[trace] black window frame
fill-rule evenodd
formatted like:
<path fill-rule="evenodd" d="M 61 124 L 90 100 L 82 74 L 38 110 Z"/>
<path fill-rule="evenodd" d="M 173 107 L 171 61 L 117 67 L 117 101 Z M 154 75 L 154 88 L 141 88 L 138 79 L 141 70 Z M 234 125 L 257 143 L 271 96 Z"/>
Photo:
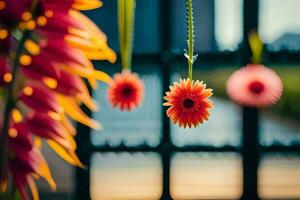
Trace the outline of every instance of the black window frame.
<path fill-rule="evenodd" d="M 121 145 L 115 147 L 107 146 L 94 146 L 91 142 L 90 137 L 91 129 L 81 124 L 77 124 L 77 133 L 76 140 L 78 144 L 77 154 L 86 167 L 84 168 L 77 168 L 76 175 L 75 199 L 80 200 L 87 200 L 91 199 L 90 192 L 90 171 L 92 154 L 98 152 L 153 152 L 159 154 L 161 158 L 163 175 L 163 188 L 160 200 L 171 200 L 170 187 L 170 165 L 173 154 L 179 152 L 232 152 L 241 155 L 243 162 L 243 193 L 240 200 L 259 200 L 258 189 L 258 171 L 260 155 L 266 153 L 291 153 L 300 154 L 300 145 L 285 146 L 276 144 L 269 146 L 262 146 L 259 142 L 259 129 L 260 117 L 259 110 L 247 107 L 243 107 L 242 142 L 242 146 L 238 147 L 229 145 L 219 147 L 200 145 L 178 147 L 172 144 L 169 119 L 165 116 L 166 108 L 162 106 L 162 139 L 159 145 L 155 147 L 144 145 L 129 147 Z M 168 90 L 170 82 L 170 67 L 173 63 L 183 59 L 181 54 L 175 54 L 170 50 L 171 44 L 170 38 L 171 30 L 171 16 L 169 10 L 172 0 L 161 0 L 160 10 L 161 18 L 161 30 L 162 36 L 161 38 L 162 52 L 158 54 L 154 53 L 133 55 L 134 59 L 138 62 L 146 62 L 150 59 L 160 63 L 163 80 L 163 93 Z M 235 52 L 213 52 L 201 53 L 201 57 L 205 57 L 205 62 L 213 62 L 216 60 L 226 63 L 240 63 L 242 66 L 250 62 L 251 54 L 248 41 L 248 33 L 253 30 L 258 28 L 258 18 L 259 0 L 243 0 L 243 41 L 240 49 Z M 274 62 L 283 60 L 296 61 L 300 59 L 298 53 L 282 51 L 276 52 L 271 52 L 265 51 L 265 57 L 266 61 L 271 60 Z M 84 107 L 84 111 L 91 117 L 91 112 Z"/>

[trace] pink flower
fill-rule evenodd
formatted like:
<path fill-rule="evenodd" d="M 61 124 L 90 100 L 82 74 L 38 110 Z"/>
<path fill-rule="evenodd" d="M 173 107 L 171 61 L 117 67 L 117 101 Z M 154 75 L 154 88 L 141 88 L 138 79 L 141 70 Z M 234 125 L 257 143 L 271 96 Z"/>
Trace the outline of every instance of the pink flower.
<path fill-rule="evenodd" d="M 239 104 L 244 106 L 257 107 L 266 107 L 276 103 L 282 95 L 283 90 L 283 86 L 281 80 L 277 74 L 272 70 L 262 65 L 254 64 L 248 64 L 248 65 L 234 72 L 228 80 L 227 85 L 227 92 L 230 98 L 235 102 Z"/>

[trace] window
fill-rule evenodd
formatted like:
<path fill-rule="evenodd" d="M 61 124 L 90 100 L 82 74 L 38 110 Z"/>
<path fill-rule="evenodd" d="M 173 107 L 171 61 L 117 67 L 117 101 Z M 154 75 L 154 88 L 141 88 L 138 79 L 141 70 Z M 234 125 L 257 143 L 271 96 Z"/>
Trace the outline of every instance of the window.
<path fill-rule="evenodd" d="M 186 63 L 182 54 L 185 47 L 186 24 L 184 14 L 185 5 L 183 0 L 138 0 L 135 29 L 135 41 L 133 70 L 139 73 L 141 77 L 145 82 L 146 94 L 143 106 L 130 113 L 123 113 L 111 108 L 107 101 L 105 94 L 106 86 L 102 84 L 93 96 L 100 103 L 100 112 L 93 114 L 93 118 L 100 121 L 105 129 L 101 131 L 93 131 L 89 137 L 91 145 L 88 152 L 84 148 L 79 148 L 79 152 L 90 162 L 91 170 L 84 171 L 78 170 L 79 177 L 90 176 L 84 180 L 92 185 L 83 189 L 85 196 L 78 199 L 86 199 L 91 187 L 92 200 L 111 199 L 159 199 L 162 194 L 162 199 L 239 199 L 242 195 L 246 195 L 246 199 L 256 194 L 245 193 L 244 183 L 249 184 L 255 184 L 242 176 L 244 172 L 250 171 L 255 174 L 255 166 L 252 170 L 242 162 L 247 159 L 259 160 L 258 174 L 252 180 L 258 179 L 258 194 L 262 199 L 283 198 L 300 198 L 299 188 L 300 174 L 296 167 L 299 163 L 299 137 L 300 128 L 270 116 L 266 110 L 260 117 L 260 137 L 252 142 L 259 145 L 261 156 L 254 153 L 249 157 L 244 157 L 242 127 L 242 108 L 231 103 L 225 99 L 224 88 L 216 88 L 215 106 L 210 120 L 201 127 L 190 130 L 180 129 L 176 126 L 170 124 L 164 113 L 162 103 L 162 97 L 167 87 L 173 80 L 177 80 L 185 67 Z M 195 77 L 206 80 L 209 76 L 211 80 L 218 77 L 225 81 L 232 71 L 240 66 L 240 49 L 243 38 L 242 12 L 243 0 L 195 0 L 194 4 L 196 25 L 196 48 L 200 61 L 195 64 Z M 265 42 L 272 42 L 280 33 L 276 30 L 276 26 L 282 27 L 282 24 L 273 24 L 274 18 L 272 13 L 276 13 L 283 18 L 282 13 L 278 14 L 276 6 L 288 4 L 295 5 L 292 0 L 287 3 L 275 0 L 274 5 L 270 6 L 272 0 L 260 0 L 260 15 L 259 30 Z M 105 1 L 105 7 L 100 11 L 93 11 L 88 13 L 110 37 L 110 43 L 114 49 L 118 49 L 117 34 L 116 1 Z M 266 52 L 266 63 L 273 62 L 281 65 L 283 54 L 276 54 L 269 45 Z M 120 71 L 119 62 L 113 66 L 106 63 L 96 63 L 96 66 L 103 69 L 111 74 Z M 287 56 L 294 56 L 293 52 L 289 50 Z M 90 129 L 84 129 L 87 133 L 83 131 L 81 135 L 89 133 Z M 289 32 L 288 28 L 284 28 L 282 33 Z M 286 177 L 280 181 L 281 176 Z"/>

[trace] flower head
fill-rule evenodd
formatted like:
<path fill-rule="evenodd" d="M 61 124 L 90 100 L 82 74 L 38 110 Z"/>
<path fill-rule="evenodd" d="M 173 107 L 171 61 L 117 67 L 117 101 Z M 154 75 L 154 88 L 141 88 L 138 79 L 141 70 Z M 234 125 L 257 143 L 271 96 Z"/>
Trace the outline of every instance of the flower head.
<path fill-rule="evenodd" d="M 119 106 L 122 111 L 124 110 L 124 109 L 129 111 L 134 108 L 139 106 L 141 103 L 143 99 L 143 87 L 144 89 L 143 83 L 139 78 L 137 74 L 122 70 L 124 72 L 115 74 L 114 77 L 109 86 L 108 93 L 108 98 L 112 105 L 115 107 Z"/>
<path fill-rule="evenodd" d="M 52 149 L 62 158 L 71 164 L 83 167 L 75 152 L 77 147 L 74 137 L 76 132 L 70 119 L 94 128 L 100 128 L 100 124 L 93 120 L 82 111 L 80 105 L 84 104 L 91 110 L 97 110 L 96 102 L 91 98 L 85 79 L 93 89 L 97 86 L 97 80 L 107 82 L 111 79 L 106 73 L 96 70 L 93 65 L 91 60 L 107 60 L 113 63 L 116 59 L 116 53 L 108 47 L 106 35 L 89 19 L 79 11 L 97 8 L 103 4 L 100 0 L 65 0 L 61 1 L 53 0 L 0 0 L 0 87 L 5 87 L 10 83 L 13 87 L 12 95 L 4 95 L 4 98 L 13 97 L 15 109 L 11 113 L 11 119 L 2 121 L 11 123 L 8 132 L 9 137 L 7 156 L 5 180 L 0 180 L 0 191 L 5 190 L 6 177 L 12 177 L 21 195 L 23 200 L 29 199 L 26 192 L 27 187 L 31 188 L 33 199 L 38 199 L 37 191 L 33 179 L 33 174 L 46 179 L 52 188 L 56 188 L 48 167 L 40 150 L 33 141 L 45 140 Z M 12 57 L 8 52 L 17 52 Z M 15 47 L 19 47 L 20 51 L 16 51 Z M 17 75 L 13 77 L 15 70 Z M 7 176 L 9 172 L 13 176 Z M 20 63 L 18 67 L 15 63 Z M 19 34 L 11 34 L 15 32 Z"/>
<path fill-rule="evenodd" d="M 232 74 L 227 83 L 227 92 L 230 98 L 237 103 L 245 106 L 256 107 L 264 107 L 269 106 L 276 103 L 280 98 L 282 94 L 283 90 L 282 82 L 278 76 L 273 70 L 269 69 L 262 65 L 250 64 L 238 70 Z"/>
<path fill-rule="evenodd" d="M 204 122 L 204 120 L 208 120 L 210 115 L 209 111 L 213 106 L 212 102 L 209 98 L 212 94 L 212 89 L 206 89 L 206 85 L 201 82 L 197 81 L 195 82 L 189 79 L 181 79 L 180 83 L 174 82 L 174 86 L 170 86 L 170 91 L 166 92 L 166 96 L 163 98 L 167 101 L 162 105 L 166 106 L 170 106 L 167 111 L 167 115 L 173 123 L 177 124 L 181 127 L 185 128 L 188 126 L 189 128 L 198 126 L 199 124 Z"/>

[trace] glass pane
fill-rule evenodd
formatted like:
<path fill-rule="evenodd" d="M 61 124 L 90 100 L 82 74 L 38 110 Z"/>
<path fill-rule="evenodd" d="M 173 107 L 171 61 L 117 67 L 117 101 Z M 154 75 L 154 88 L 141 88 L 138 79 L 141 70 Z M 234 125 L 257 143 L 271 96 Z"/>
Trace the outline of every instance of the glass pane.
<path fill-rule="evenodd" d="M 239 146 L 241 143 L 241 117 L 240 108 L 234 104 L 227 100 L 222 99 L 218 98 L 213 98 L 214 107 L 211 111 L 211 116 L 209 120 L 205 122 L 201 125 L 196 128 L 189 129 L 189 128 L 184 129 L 179 127 L 178 125 L 171 124 L 171 128 L 172 140 L 174 144 L 178 146 L 193 145 L 211 145 L 216 147 L 220 147 L 226 145 Z M 179 74 L 173 74 L 172 80 L 176 81 L 180 79 Z M 206 74 L 210 74 L 212 78 L 214 75 L 213 71 L 206 71 Z M 197 72 L 194 72 L 195 76 L 197 76 Z M 202 73 L 200 71 L 200 79 Z"/>
<path fill-rule="evenodd" d="M 300 90 L 298 84 L 300 75 L 299 64 L 290 64 L 292 63 L 278 64 L 277 63 L 270 66 L 275 69 L 281 77 L 283 81 L 284 89 L 283 95 L 281 99 L 278 104 L 270 108 L 271 113 L 263 113 L 261 123 L 262 123 L 261 138 L 260 140 L 261 144 L 266 145 L 266 146 L 276 144 L 287 145 L 291 145 L 300 144 L 300 137 L 299 112 L 300 114 L 299 96 Z"/>
<path fill-rule="evenodd" d="M 259 173 L 259 190 L 260 196 L 264 199 L 299 199 L 300 197 L 300 159 L 299 155 L 295 156 L 295 155 L 268 155 L 263 157 L 260 168 Z"/>
<path fill-rule="evenodd" d="M 193 2 L 194 11 L 195 31 L 195 50 L 198 51 L 207 52 L 216 51 L 215 37 L 214 32 L 214 1 L 210 0 L 198 0 Z M 172 8 L 171 18 L 173 23 L 172 26 L 172 34 L 171 38 L 172 44 L 172 50 L 181 52 L 187 48 L 186 39 L 187 31 L 186 8 L 186 2 L 182 0 L 172 0 Z"/>
<path fill-rule="evenodd" d="M 134 53 L 152 53 L 160 51 L 159 20 L 159 0 L 137 0 L 135 27 L 134 46 Z M 102 8 L 86 12 L 87 15 L 108 35 L 109 43 L 112 48 L 116 50 L 119 46 L 118 39 L 117 4 L 117 1 L 104 1 L 104 4 Z"/>
<path fill-rule="evenodd" d="M 285 117 L 281 117 L 279 116 L 275 117 L 268 115 L 264 115 L 262 116 L 261 125 L 262 127 L 260 141 L 262 145 L 268 146 L 276 144 L 284 145 L 288 146 L 291 145 L 300 144 L 300 128 L 299 124 Z"/>
<path fill-rule="evenodd" d="M 205 66 L 204 70 L 202 66 L 195 65 L 195 69 L 202 69 L 194 71 L 194 77 L 200 80 L 204 80 L 208 85 L 214 89 L 214 107 L 211 111 L 212 114 L 210 120 L 201 125 L 197 128 L 193 129 L 181 129 L 176 125 L 171 125 L 172 135 L 172 140 L 177 146 L 193 145 L 197 144 L 218 146 L 229 145 L 239 146 L 241 144 L 242 116 L 241 108 L 234 103 L 229 101 L 225 89 L 226 81 L 230 75 L 237 67 L 223 65 L 211 63 Z M 298 65 L 282 65 L 274 64 L 271 66 L 280 75 L 283 81 L 285 89 L 282 99 L 278 103 L 267 110 L 261 110 L 260 133 L 260 143 L 265 146 L 276 145 L 293 145 L 300 144 L 300 126 L 297 120 L 300 112 L 299 99 L 297 95 L 299 92 L 299 88 L 297 84 L 300 76 L 299 72 Z M 173 79 L 177 81 L 181 77 L 177 74 L 174 74 Z M 178 64 L 177 66 L 186 66 L 183 64 Z M 181 67 L 181 70 L 185 71 L 184 67 Z"/>
<path fill-rule="evenodd" d="M 242 35 L 242 26 L 243 28 L 242 21 L 242 0 L 215 0 L 215 13 L 216 17 L 215 22 L 215 34 L 217 43 L 219 50 L 228 50 L 232 51 L 237 49 L 239 44 L 241 41 L 243 36 Z"/>
<path fill-rule="evenodd" d="M 263 40 L 268 44 L 267 47 L 271 50 L 276 51 L 285 49 L 286 50 L 300 50 L 300 20 L 299 22 L 300 14 L 299 10 L 300 4 L 300 0 L 284 0 L 286 1 L 278 0 L 260 0 L 260 16 L 259 31 Z"/>
<path fill-rule="evenodd" d="M 158 200 L 162 191 L 162 176 L 161 165 L 159 156 L 153 153 L 136 153 L 132 154 L 126 153 L 117 154 L 113 153 L 107 153 L 103 154 L 97 153 L 93 155 L 91 169 L 91 192 L 93 200 L 111 199 L 118 200 L 124 199 L 137 200 L 143 199 L 144 200 Z"/>
<path fill-rule="evenodd" d="M 225 153 L 177 153 L 172 160 L 171 175 L 171 194 L 174 199 L 237 199 L 241 196 L 242 188 L 242 178 L 241 159 L 237 154 Z"/>
<path fill-rule="evenodd" d="M 93 130 L 92 141 L 94 145 L 104 145 L 117 146 L 121 144 L 128 146 L 147 144 L 151 146 L 155 146 L 159 144 L 161 135 L 161 118 L 162 96 L 161 98 L 162 91 L 161 78 L 159 66 L 154 63 L 148 62 L 142 65 L 136 64 L 134 69 L 139 73 L 145 84 L 145 95 L 143 103 L 140 107 L 130 112 L 124 111 L 122 112 L 118 109 L 111 106 L 107 99 L 106 91 L 107 87 L 105 84 L 101 84 L 97 90 L 95 91 L 93 96 L 100 106 L 100 111 L 93 114 L 93 118 L 101 123 L 104 128 L 102 131 L 97 131 Z M 109 66 L 103 70 L 112 74 L 117 71 L 116 67 Z"/>

